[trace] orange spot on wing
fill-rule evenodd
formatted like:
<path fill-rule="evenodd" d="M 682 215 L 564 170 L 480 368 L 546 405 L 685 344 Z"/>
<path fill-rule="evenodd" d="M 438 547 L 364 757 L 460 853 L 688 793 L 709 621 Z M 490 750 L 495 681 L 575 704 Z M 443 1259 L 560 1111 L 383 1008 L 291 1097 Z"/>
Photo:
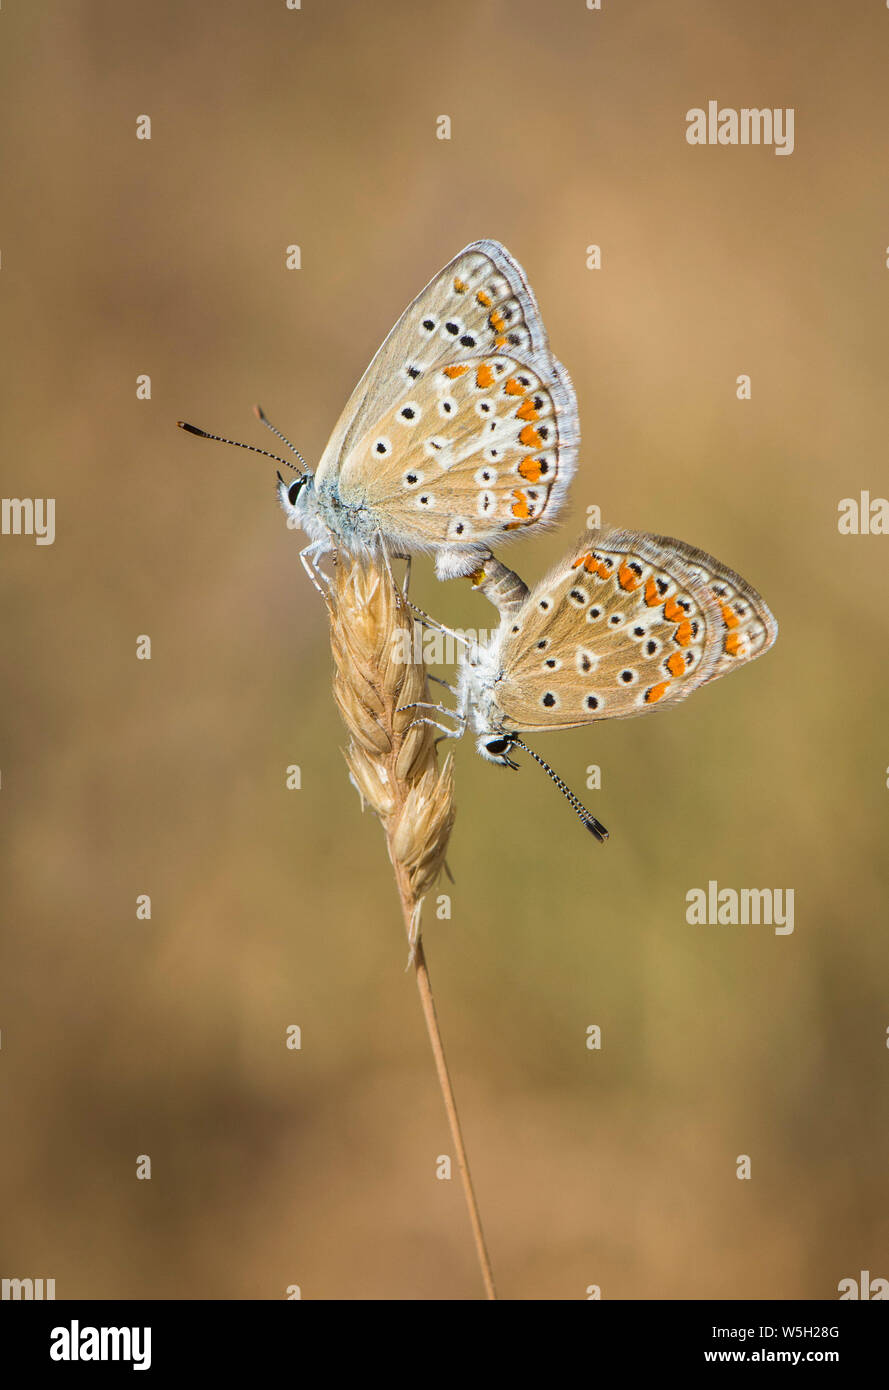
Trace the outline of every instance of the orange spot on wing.
<path fill-rule="evenodd" d="M 539 449 L 543 446 L 543 441 L 531 424 L 526 424 L 520 433 L 519 438 L 520 442 L 527 448 L 535 450 Z"/>
<path fill-rule="evenodd" d="M 456 276 L 453 283 L 454 290 L 459 293 L 463 293 L 467 291 L 468 285 Z"/>
<path fill-rule="evenodd" d="M 529 456 L 521 462 L 517 470 L 523 478 L 530 482 L 538 482 L 541 476 L 541 465 L 539 461 Z"/>
<path fill-rule="evenodd" d="M 663 696 L 670 685 L 670 681 L 663 681 L 650 688 L 646 693 L 645 698 L 645 702 L 650 704 L 659 701 Z"/>
<path fill-rule="evenodd" d="M 572 568 L 576 568 L 582 566 L 587 566 L 587 563 L 592 557 L 588 554 L 579 557 L 572 563 Z"/>
<path fill-rule="evenodd" d="M 634 571 L 625 563 L 620 566 L 618 573 L 618 578 L 620 586 L 626 591 L 633 591 L 638 587 L 640 580 Z"/>
<path fill-rule="evenodd" d="M 476 384 L 481 388 L 487 388 L 494 384 L 494 375 L 492 370 L 488 363 L 482 363 L 478 368 L 476 372 Z"/>
<path fill-rule="evenodd" d="M 654 578 L 650 576 L 646 582 L 645 591 L 645 601 L 648 606 L 657 606 L 661 600 L 661 596 Z"/>
<path fill-rule="evenodd" d="M 535 408 L 533 402 L 527 398 L 516 412 L 516 417 L 528 421 L 533 421 L 539 419 L 539 413 Z"/>
<path fill-rule="evenodd" d="M 672 654 L 666 663 L 667 668 L 674 677 L 678 677 L 684 673 L 685 669 L 685 661 L 684 657 L 681 653 L 677 652 Z"/>
<path fill-rule="evenodd" d="M 611 567 L 603 560 L 599 559 L 595 556 L 591 554 L 586 557 L 585 569 L 592 574 L 596 575 L 602 579 L 610 579 L 612 572 Z"/>
<path fill-rule="evenodd" d="M 469 367 L 466 363 L 461 365 L 453 365 L 444 369 L 445 375 L 452 379 L 457 378 L 469 370 Z"/>
<path fill-rule="evenodd" d="M 518 499 L 512 506 L 511 510 L 513 515 L 520 518 L 525 519 L 530 517 L 531 511 L 524 492 L 520 489 L 515 489 L 512 495 Z"/>
<path fill-rule="evenodd" d="M 492 301 L 491 297 L 481 290 L 476 293 L 476 299 L 478 303 L 484 307 L 490 307 Z"/>
<path fill-rule="evenodd" d="M 743 635 L 736 633 L 732 633 L 726 638 L 725 647 L 725 651 L 732 656 L 743 656 L 746 650 Z"/>
<path fill-rule="evenodd" d="M 665 603 L 664 610 L 664 614 L 666 619 L 672 622 L 679 622 L 684 616 L 685 611 L 681 606 L 674 595 Z"/>
<path fill-rule="evenodd" d="M 727 627 L 731 629 L 736 627 L 740 624 L 740 619 L 733 609 L 728 605 L 721 605 L 723 618 Z"/>
<path fill-rule="evenodd" d="M 500 334 L 504 332 L 506 327 L 506 322 L 502 315 L 499 311 L 495 310 L 489 315 L 488 322 L 491 327 L 496 333 Z"/>
<path fill-rule="evenodd" d="M 523 396 L 524 391 L 524 387 L 520 384 L 516 378 L 510 377 L 503 388 L 506 394 Z"/>
<path fill-rule="evenodd" d="M 507 346 L 508 341 L 505 336 L 498 336 L 495 340 L 495 347 L 501 348 Z"/>
<path fill-rule="evenodd" d="M 689 619 L 684 619 L 678 626 L 674 635 L 674 640 L 682 647 L 688 646 L 692 639 L 692 625 Z"/>

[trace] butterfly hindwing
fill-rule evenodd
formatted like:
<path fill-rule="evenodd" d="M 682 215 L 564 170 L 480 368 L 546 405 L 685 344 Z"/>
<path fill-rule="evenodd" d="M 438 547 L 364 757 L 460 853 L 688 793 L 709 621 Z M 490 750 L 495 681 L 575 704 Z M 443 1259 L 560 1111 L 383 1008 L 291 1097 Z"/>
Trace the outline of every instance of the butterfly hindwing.
<path fill-rule="evenodd" d="M 488 542 L 538 521 L 549 508 L 554 489 L 565 487 L 565 472 L 576 456 L 576 409 L 569 382 L 517 356 L 499 353 L 435 366 L 355 444 L 341 475 L 340 494 L 345 500 L 359 487 L 364 503 L 380 514 L 392 534 L 418 531 L 421 544 Z"/>
<path fill-rule="evenodd" d="M 769 649 L 777 638 L 777 622 L 761 596 L 740 576 L 703 552 L 679 542 L 674 542 L 693 575 L 706 585 L 719 604 L 724 622 L 723 649 L 708 679 L 713 679 L 746 662 L 754 659 Z"/>
<path fill-rule="evenodd" d="M 503 726 L 525 731 L 573 726 L 600 719 L 628 717 L 678 702 L 702 684 L 762 654 L 774 641 L 778 627 L 763 600 L 746 582 L 704 552 L 670 538 L 629 531 L 588 531 L 569 556 L 531 593 L 521 609 L 504 624 L 499 651 L 500 676 L 492 693 Z"/>

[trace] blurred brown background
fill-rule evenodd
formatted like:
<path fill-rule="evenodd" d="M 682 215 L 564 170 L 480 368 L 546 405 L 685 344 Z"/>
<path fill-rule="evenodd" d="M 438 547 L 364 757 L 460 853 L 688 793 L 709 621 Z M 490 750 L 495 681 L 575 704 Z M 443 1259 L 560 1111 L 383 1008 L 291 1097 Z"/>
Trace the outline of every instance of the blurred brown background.
<path fill-rule="evenodd" d="M 888 11 L 878 5 L 657 3 L 476 3 L 205 3 L 50 0 L 2 11 L 3 496 L 56 497 L 56 544 L 0 536 L 4 580 L 0 1029 L 0 1276 L 55 1277 L 57 1297 L 278 1298 L 295 1282 L 307 1298 L 476 1298 L 481 1291 L 459 1185 L 435 1180 L 435 1157 L 451 1151 L 380 831 L 348 784 L 330 691 L 326 620 L 274 499 L 274 464 L 176 433 L 177 417 L 270 447 L 249 409 L 256 399 L 314 462 L 353 384 L 403 307 L 445 260 L 477 236 L 499 237 L 524 264 L 579 397 L 585 445 L 564 527 L 507 551 L 519 572 L 534 581 L 576 535 L 592 502 L 609 522 L 679 535 L 712 551 L 762 589 L 782 625 L 771 655 L 661 717 L 556 734 L 537 744 L 613 832 L 598 848 L 534 767 L 513 775 L 481 764 L 469 738 L 457 749 L 459 812 L 451 849 L 453 920 L 424 919 L 433 982 L 501 1295 L 514 1298 L 642 1298 L 832 1298 L 843 1276 L 888 1275 L 887 1244 L 886 604 L 889 537 L 838 535 L 837 502 L 864 489 L 886 496 Z M 684 113 L 713 99 L 725 106 L 795 107 L 796 151 L 688 146 Z M 712 879 L 722 886 L 795 888 L 796 931 L 686 925 L 685 892 Z M 414 598 L 454 624 L 492 625 L 493 611 L 463 583 L 442 586 L 417 562 Z M 588 1024 L 603 1027 L 603 1051 L 584 1049 Z M 602 790 L 584 791 L 589 763 L 602 766 Z M 302 246 L 302 270 L 284 270 L 288 244 Z M 137 374 L 151 374 L 152 400 L 136 401 Z M 139 893 L 152 895 L 152 921 L 136 921 Z M 437 115 L 451 115 L 451 142 L 434 138 Z M 752 1156 L 752 1181 L 736 1180 L 737 1155 Z M 296 762 L 303 789 L 285 791 L 284 769 Z M 152 661 L 135 660 L 138 635 L 151 635 Z M 602 246 L 602 270 L 585 269 L 588 244 Z M 752 376 L 752 400 L 735 399 L 738 374 Z M 290 1023 L 302 1026 L 302 1051 L 283 1045 Z M 141 1153 L 152 1156 L 151 1182 L 134 1177 Z M 140 114 L 152 116 L 151 142 L 135 139 Z"/>

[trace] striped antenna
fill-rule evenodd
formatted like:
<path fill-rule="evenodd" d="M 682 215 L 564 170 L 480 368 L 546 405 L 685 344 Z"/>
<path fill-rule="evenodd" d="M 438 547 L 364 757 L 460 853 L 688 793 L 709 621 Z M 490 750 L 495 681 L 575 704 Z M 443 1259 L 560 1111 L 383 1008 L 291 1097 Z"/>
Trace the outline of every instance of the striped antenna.
<path fill-rule="evenodd" d="M 535 760 L 546 772 L 568 801 L 588 831 L 602 844 L 608 837 L 608 831 L 583 805 L 566 784 L 540 756 L 520 739 L 514 735 L 509 736 L 514 745 L 520 748 Z"/>
<path fill-rule="evenodd" d="M 255 414 L 258 419 L 295 454 L 306 471 L 309 471 L 308 465 L 302 455 L 284 434 L 267 419 L 260 405 L 256 404 L 253 408 Z"/>
<path fill-rule="evenodd" d="M 288 460 L 256 446 L 208 432 L 184 421 L 177 421 L 178 427 L 197 436 L 231 445 L 254 452 L 280 463 L 302 476 L 301 470 Z"/>

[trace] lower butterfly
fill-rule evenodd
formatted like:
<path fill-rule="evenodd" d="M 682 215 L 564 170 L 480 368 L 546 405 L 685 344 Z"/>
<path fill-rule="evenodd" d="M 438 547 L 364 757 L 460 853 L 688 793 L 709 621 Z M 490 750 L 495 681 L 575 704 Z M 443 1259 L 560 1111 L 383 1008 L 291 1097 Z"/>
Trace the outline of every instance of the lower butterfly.
<path fill-rule="evenodd" d="M 763 599 L 743 578 L 706 553 L 679 540 L 628 530 L 591 530 L 533 591 L 498 561 L 491 559 L 473 576 L 474 585 L 500 608 L 500 626 L 488 644 L 469 644 L 459 666 L 455 711 L 439 705 L 427 708 L 457 721 L 455 730 L 421 715 L 448 736 L 459 737 L 469 728 L 476 737 L 477 752 L 490 761 L 515 768 L 511 752 L 519 747 L 541 764 L 565 794 L 589 831 L 602 841 L 608 833 L 519 735 L 581 726 L 601 720 L 640 715 L 678 703 L 701 686 L 761 657 L 777 639 L 777 622 Z"/>

